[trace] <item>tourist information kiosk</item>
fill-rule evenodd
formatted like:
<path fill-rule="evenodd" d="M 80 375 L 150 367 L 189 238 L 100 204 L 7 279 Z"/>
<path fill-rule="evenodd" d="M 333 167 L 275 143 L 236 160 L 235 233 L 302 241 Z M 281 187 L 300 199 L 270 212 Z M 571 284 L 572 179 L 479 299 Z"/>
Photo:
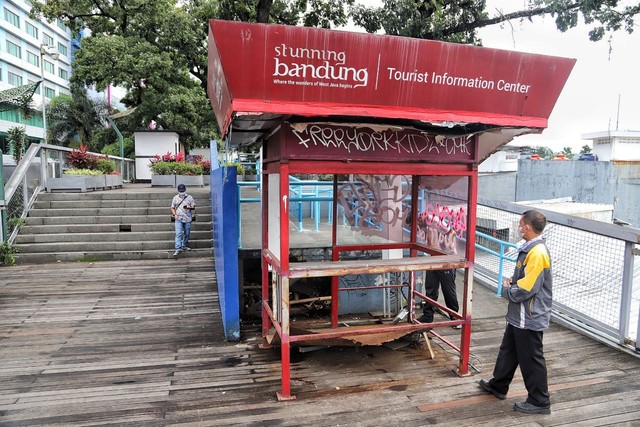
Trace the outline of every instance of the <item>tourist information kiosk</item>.
<path fill-rule="evenodd" d="M 224 139 L 231 147 L 263 141 L 262 216 L 262 332 L 265 346 L 278 342 L 281 348 L 282 388 L 277 397 L 290 400 L 290 349 L 292 345 L 376 345 L 425 328 L 415 311 L 421 302 L 435 304 L 451 318 L 429 324 L 436 336 L 438 327 L 462 324 L 459 345 L 443 339 L 460 353 L 459 374 L 468 373 L 478 177 L 477 164 L 518 135 L 541 132 L 570 73 L 575 60 L 415 39 L 296 27 L 211 20 L 209 31 L 209 96 Z M 290 176 L 309 173 L 331 175 L 330 205 L 332 210 L 331 253 L 327 259 L 311 262 L 290 262 Z M 330 277 L 330 318 L 323 322 L 290 323 L 291 281 L 316 277 Z M 459 314 L 424 295 L 423 271 L 461 268 L 464 272 L 464 294 Z M 409 315 L 378 319 L 370 323 L 349 324 L 353 309 L 342 309 L 346 294 L 352 299 L 363 297 L 365 313 L 380 311 L 399 315 L 404 307 Z M 395 307 L 390 311 L 388 295 L 395 295 Z"/>

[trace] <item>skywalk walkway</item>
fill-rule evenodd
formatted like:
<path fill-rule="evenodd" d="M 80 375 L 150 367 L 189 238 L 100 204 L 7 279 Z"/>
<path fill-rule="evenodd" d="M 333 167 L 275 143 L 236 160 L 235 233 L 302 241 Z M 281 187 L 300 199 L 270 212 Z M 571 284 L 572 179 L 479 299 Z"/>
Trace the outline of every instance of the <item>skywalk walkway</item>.
<path fill-rule="evenodd" d="M 298 400 L 278 403 L 274 394 L 280 389 L 279 350 L 259 350 L 260 336 L 258 325 L 243 323 L 241 342 L 224 342 L 212 259 L 186 258 L 175 260 L 150 260 L 86 263 L 61 263 L 0 268 L 0 426 L 45 425 L 125 425 L 148 426 L 286 425 L 417 426 L 437 424 L 454 426 L 511 425 L 640 425 L 640 360 L 554 324 L 544 337 L 552 397 L 552 415 L 525 416 L 512 411 L 513 403 L 524 399 L 524 387 L 518 372 L 508 399 L 502 402 L 478 390 L 477 380 L 490 377 L 504 326 L 504 302 L 477 284 L 474 293 L 470 376 L 460 377 L 454 373 L 458 359 L 451 349 L 432 339 L 436 359 L 428 359 L 424 347 L 392 349 L 385 347 L 333 348 L 307 353 L 292 352 L 292 391 Z M 442 334 L 451 336 L 460 332 L 447 328 Z"/>

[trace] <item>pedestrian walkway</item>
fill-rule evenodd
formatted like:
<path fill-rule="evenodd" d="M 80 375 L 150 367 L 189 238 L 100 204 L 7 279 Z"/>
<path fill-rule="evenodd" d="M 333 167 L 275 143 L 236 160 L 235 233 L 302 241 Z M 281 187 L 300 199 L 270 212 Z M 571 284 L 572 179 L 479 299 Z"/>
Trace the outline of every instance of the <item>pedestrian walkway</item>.
<path fill-rule="evenodd" d="M 635 403 L 640 387 L 640 360 L 553 324 L 544 339 L 551 387 L 552 415 L 525 416 L 512 411 L 513 403 L 524 399 L 524 388 L 519 373 L 505 402 L 480 391 L 477 380 L 490 377 L 504 326 L 504 301 L 478 285 L 474 291 L 470 375 L 462 378 L 455 374 L 459 356 L 434 338 L 435 359 L 426 358 L 426 348 L 406 346 L 394 351 L 384 346 L 355 348 L 337 347 L 306 353 L 292 352 L 292 391 L 298 400 L 278 403 L 276 393 L 280 388 L 280 349 L 262 350 L 258 324 L 243 323 L 241 342 L 224 342 L 212 259 L 186 258 L 175 260 L 149 260 L 0 267 L 0 425 L 120 425 L 153 426 L 284 425 L 417 426 L 421 425 L 482 426 L 529 424 L 544 425 L 578 425 L 635 424 L 640 418 L 640 410 Z M 446 327 L 442 333 L 450 337 L 461 332 Z"/>

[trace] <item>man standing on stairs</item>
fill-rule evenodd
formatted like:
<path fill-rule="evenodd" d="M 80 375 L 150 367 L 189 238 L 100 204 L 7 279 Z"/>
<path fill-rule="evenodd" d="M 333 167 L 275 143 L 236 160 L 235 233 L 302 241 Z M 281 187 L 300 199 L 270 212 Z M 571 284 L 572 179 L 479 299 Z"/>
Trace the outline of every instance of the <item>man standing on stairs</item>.
<path fill-rule="evenodd" d="M 196 207 L 196 203 L 192 196 L 186 193 L 186 186 L 183 184 L 179 184 L 177 188 L 178 194 L 173 197 L 171 207 L 172 214 L 175 221 L 175 251 L 173 255 L 176 258 L 181 252 L 191 250 L 188 246 L 189 239 L 192 220 L 192 212 Z"/>

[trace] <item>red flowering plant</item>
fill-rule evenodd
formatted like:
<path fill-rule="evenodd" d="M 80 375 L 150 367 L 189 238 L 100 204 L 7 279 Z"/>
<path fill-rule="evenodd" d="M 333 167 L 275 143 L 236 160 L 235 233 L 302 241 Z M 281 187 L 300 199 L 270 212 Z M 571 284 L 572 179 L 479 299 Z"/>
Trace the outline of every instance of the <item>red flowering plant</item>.
<path fill-rule="evenodd" d="M 162 156 L 157 155 L 153 158 L 150 161 L 149 167 L 152 173 L 158 175 L 201 175 L 203 172 L 203 167 L 199 164 L 186 162 L 186 158 L 182 153 L 174 154 L 168 152 Z"/>
<path fill-rule="evenodd" d="M 73 150 L 67 154 L 67 162 L 71 167 L 71 169 L 66 170 L 64 174 L 77 175 L 92 175 L 109 174 L 113 173 L 116 168 L 115 162 L 106 155 L 101 156 L 88 152 L 86 146 L 82 145 L 77 149 Z"/>

